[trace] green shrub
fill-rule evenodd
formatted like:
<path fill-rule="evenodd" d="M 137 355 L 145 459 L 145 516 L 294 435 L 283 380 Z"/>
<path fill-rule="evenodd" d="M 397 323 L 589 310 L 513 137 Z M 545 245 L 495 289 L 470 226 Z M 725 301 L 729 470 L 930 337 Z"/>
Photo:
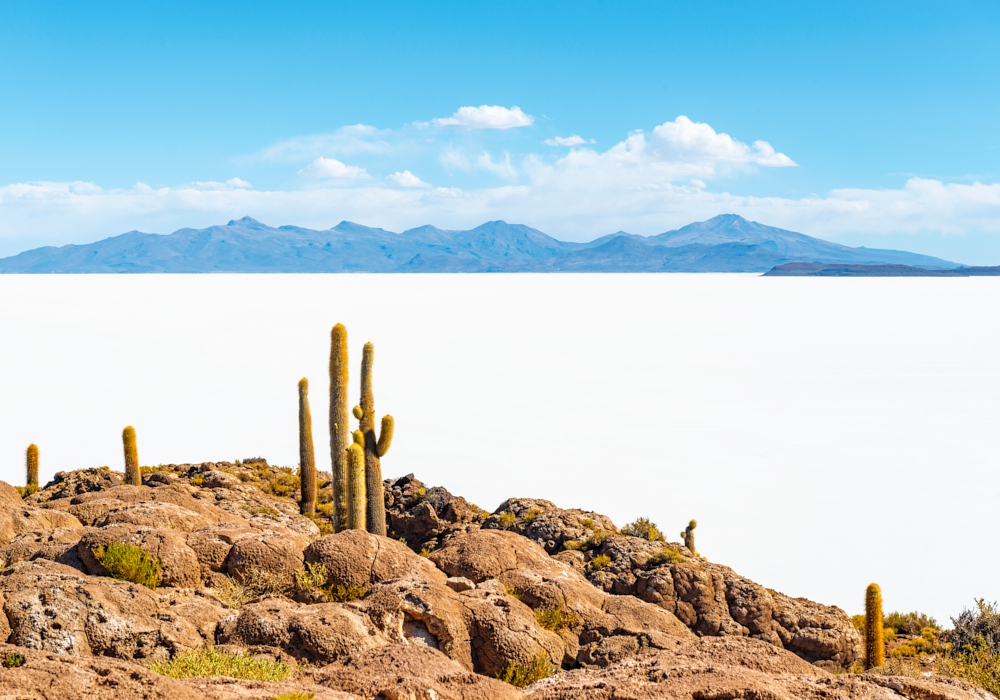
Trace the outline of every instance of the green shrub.
<path fill-rule="evenodd" d="M 591 571 L 597 571 L 603 569 L 611 563 L 611 557 L 605 554 L 601 554 L 594 557 L 590 562 Z"/>
<path fill-rule="evenodd" d="M 651 557 L 647 562 L 647 568 L 653 568 L 664 565 L 681 563 L 685 560 L 680 551 L 673 547 L 665 547 Z"/>
<path fill-rule="evenodd" d="M 155 589 L 159 586 L 162 569 L 160 561 L 137 546 L 116 542 L 110 542 L 107 547 L 101 546 L 92 552 L 96 560 L 107 570 L 112 578 L 127 581 L 144 586 L 151 589 Z"/>
<path fill-rule="evenodd" d="M 853 625 L 860 633 L 864 634 L 865 624 L 865 614 L 857 614 L 850 617 Z"/>
<path fill-rule="evenodd" d="M 504 511 L 498 515 L 498 520 L 503 527 L 509 527 L 514 524 L 516 520 L 516 516 L 512 513 Z"/>
<path fill-rule="evenodd" d="M 25 658 L 22 654 L 14 652 L 16 653 L 7 653 L 4 658 L 3 662 L 3 666 L 7 668 L 17 668 L 21 666 L 25 663 Z"/>
<path fill-rule="evenodd" d="M 551 663 L 546 652 L 542 651 L 538 653 L 528 666 L 515 663 L 508 664 L 496 677 L 500 680 L 506 682 L 516 687 L 522 688 L 545 678 L 551 677 L 555 672 L 555 668 Z"/>
<path fill-rule="evenodd" d="M 192 485 L 200 487 L 204 484 L 204 477 L 200 475 L 195 476 L 190 478 L 188 482 Z"/>
<path fill-rule="evenodd" d="M 571 612 L 566 610 L 560 605 L 552 608 L 541 608 L 534 611 L 535 618 L 539 625 L 544 629 L 554 632 L 558 632 L 567 628 L 577 620 L 576 616 Z"/>
<path fill-rule="evenodd" d="M 309 563 L 295 573 L 295 584 L 298 589 L 308 593 L 320 593 L 325 602 L 338 602 L 343 603 L 362 599 L 367 592 L 363 587 L 350 585 L 328 583 L 328 572 L 322 563 Z"/>
<path fill-rule="evenodd" d="M 991 649 L 985 640 L 981 639 L 971 645 L 964 647 L 962 651 L 946 654 L 938 659 L 936 671 L 940 674 L 958 678 L 972 683 L 1000 698 L 1000 655 Z"/>
<path fill-rule="evenodd" d="M 170 660 L 157 662 L 148 667 L 154 672 L 174 678 L 185 678 L 209 676 L 222 676 L 245 680 L 280 682 L 288 678 L 293 670 L 286 664 L 273 660 L 256 658 L 252 655 L 239 652 L 222 652 L 213 647 L 200 647 L 176 655 Z"/>
<path fill-rule="evenodd" d="M 649 518 L 641 517 L 632 522 L 625 525 L 620 530 L 621 534 L 640 538 L 652 541 L 664 541 L 665 538 L 656 525 Z"/>
<path fill-rule="evenodd" d="M 584 527 L 590 529 L 588 528 L 593 528 L 594 524 L 594 520 L 589 518 L 585 518 L 580 520 L 580 524 Z"/>
<path fill-rule="evenodd" d="M 1000 610 L 995 603 L 989 603 L 982 599 L 976 599 L 976 610 L 965 609 L 958 617 L 952 620 L 954 627 L 952 638 L 955 650 L 960 651 L 967 649 L 979 649 L 981 641 L 995 654 L 1000 654 Z"/>
<path fill-rule="evenodd" d="M 542 512 L 542 510 L 537 508 L 533 508 L 525 512 L 522 518 L 526 523 L 532 523 Z"/>
<path fill-rule="evenodd" d="M 885 627 L 892 628 L 901 634 L 914 635 L 921 635 L 924 628 L 940 629 L 935 619 L 922 613 L 914 611 L 908 613 L 892 612 L 886 615 L 884 622 Z"/>

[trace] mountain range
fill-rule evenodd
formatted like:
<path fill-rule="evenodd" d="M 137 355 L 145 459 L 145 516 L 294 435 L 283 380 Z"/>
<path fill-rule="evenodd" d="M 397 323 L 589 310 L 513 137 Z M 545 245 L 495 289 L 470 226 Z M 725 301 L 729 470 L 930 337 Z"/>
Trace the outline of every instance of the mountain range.
<path fill-rule="evenodd" d="M 37 248 L 0 260 L 0 273 L 191 273 L 224 272 L 255 273 L 436 272 L 761 272 L 786 263 L 878 265 L 904 265 L 926 269 L 956 269 L 959 263 L 902 251 L 849 247 L 726 214 L 650 237 L 618 232 L 584 243 L 562 241 L 527 226 L 496 220 L 465 231 L 445 230 L 428 225 L 398 233 L 346 221 L 322 231 L 290 226 L 274 228 L 248 217 L 203 229 L 184 229 L 165 235 L 133 231 L 89 244 Z"/>

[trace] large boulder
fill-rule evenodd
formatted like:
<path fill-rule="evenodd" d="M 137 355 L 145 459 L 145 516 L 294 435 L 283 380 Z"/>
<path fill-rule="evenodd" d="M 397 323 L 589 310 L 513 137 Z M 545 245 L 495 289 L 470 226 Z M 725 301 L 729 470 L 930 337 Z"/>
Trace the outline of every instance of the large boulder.
<path fill-rule="evenodd" d="M 411 474 L 400 478 L 386 480 L 384 494 L 389 538 L 403 540 L 413 551 L 432 550 L 456 535 L 478 529 L 490 514 L 459 496 L 455 496 L 443 487 L 428 487 Z"/>
<path fill-rule="evenodd" d="M 82 537 L 77 547 L 78 554 L 88 573 L 95 576 L 109 576 L 108 570 L 96 559 L 95 551 L 114 542 L 137 546 L 160 561 L 162 569 L 161 574 L 161 584 L 165 586 L 190 588 L 200 584 L 200 564 L 194 551 L 186 544 L 185 535 L 182 531 L 149 527 L 138 527 L 127 525 L 115 525 L 104 528 L 92 530 Z"/>
<path fill-rule="evenodd" d="M 217 636 L 218 643 L 245 646 L 264 645 L 278 647 L 296 658 L 319 664 L 327 664 L 360 651 L 389 644 L 389 639 L 371 624 L 366 617 L 351 607 L 335 603 L 303 605 L 278 597 L 270 597 L 258 602 L 243 606 L 237 616 L 226 621 L 220 626 Z"/>
<path fill-rule="evenodd" d="M 238 538 L 232 546 L 225 561 L 225 569 L 228 574 L 237 578 L 247 578 L 254 570 L 275 575 L 283 585 L 290 586 L 293 581 L 295 572 L 303 567 L 303 551 L 309 543 L 309 539 L 299 533 L 269 531 L 260 533 L 256 536 Z"/>
<path fill-rule="evenodd" d="M 19 646 L 73 656 L 110 656 L 126 659 L 159 659 L 203 644 L 205 640 L 195 626 L 179 615 L 161 620 L 161 602 L 155 593 L 141 586 L 116 580 L 85 576 L 75 569 L 45 560 L 21 562 L 0 572 L 0 593 L 3 597 L 3 610 L 10 626 L 8 642 Z"/>
<path fill-rule="evenodd" d="M 260 537 L 262 533 L 248 524 L 230 523 L 217 523 L 193 531 L 187 534 L 185 539 L 186 543 L 196 554 L 200 567 L 199 578 L 208 586 L 217 586 L 222 584 L 227 573 L 226 562 L 234 544 L 244 538 Z"/>
<path fill-rule="evenodd" d="M 28 561 L 36 559 L 44 559 L 64 564 L 85 572 L 85 568 L 77 555 L 77 545 L 82 536 L 90 532 L 92 528 L 78 527 L 62 527 L 54 529 L 31 531 L 17 536 L 7 545 L 0 548 L 0 560 L 9 565 L 22 561 Z"/>
<path fill-rule="evenodd" d="M 584 540 L 599 532 L 617 532 L 615 525 L 608 517 L 595 512 L 576 509 L 561 509 L 551 502 L 543 499 L 513 498 L 504 501 L 482 525 L 483 529 L 499 529 L 512 531 L 539 544 L 551 555 L 563 550 L 566 542 Z"/>
<path fill-rule="evenodd" d="M 220 522 L 243 522 L 242 518 L 192 496 L 198 489 L 181 483 L 154 488 L 143 486 L 118 486 L 104 491 L 83 493 L 71 498 L 67 504 L 52 502 L 49 507 L 65 510 L 80 519 L 86 525 L 101 526 L 119 523 L 165 527 L 172 525 L 178 529 L 189 530 Z"/>
<path fill-rule="evenodd" d="M 650 542 L 641 538 L 612 534 L 586 555 L 586 561 L 602 554 L 610 559 L 610 563 L 600 568 L 588 567 L 588 579 L 596 586 L 615 595 L 631 595 L 671 612 L 700 636 L 750 636 L 787 649 L 804 659 L 832 670 L 847 670 L 862 656 L 862 640 L 846 613 L 838 608 L 778 593 L 740 576 L 731 569 L 695 556 L 679 543 Z"/>
<path fill-rule="evenodd" d="M 447 577 L 426 558 L 417 555 L 400 542 L 368 533 L 361 530 L 346 530 L 339 533 L 323 537 L 309 544 L 304 553 L 304 562 L 321 564 L 325 567 L 328 577 L 328 583 L 369 588 L 372 584 L 391 581 L 405 577 L 430 580 L 445 584 Z"/>
<path fill-rule="evenodd" d="M 26 500 L 38 505 L 70 498 L 85 493 L 105 491 L 121 485 L 123 481 L 123 474 L 119 472 L 114 472 L 107 468 L 89 468 L 63 472 L 57 472 L 51 481 L 38 491 L 30 496 Z"/>
<path fill-rule="evenodd" d="M 76 518 L 63 512 L 36 507 L 23 500 L 17 490 L 5 482 L 0 482 L 0 546 L 5 546 L 18 536 L 33 531 L 69 527 L 81 527 L 81 522 Z"/>
<path fill-rule="evenodd" d="M 471 673 L 440 652 L 425 646 L 409 644 L 400 644 L 391 646 L 374 648 L 354 654 L 314 674 L 317 683 L 347 692 L 361 698 L 384 698 L 388 700 L 421 700 L 435 698 L 442 700 L 522 700 L 523 694 L 511 685 L 494 679 Z"/>

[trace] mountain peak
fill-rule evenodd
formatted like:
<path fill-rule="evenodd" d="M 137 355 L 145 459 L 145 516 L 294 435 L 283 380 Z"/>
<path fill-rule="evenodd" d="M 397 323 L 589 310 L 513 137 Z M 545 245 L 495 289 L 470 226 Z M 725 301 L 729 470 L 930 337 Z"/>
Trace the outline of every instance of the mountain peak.
<path fill-rule="evenodd" d="M 238 220 L 230 220 L 226 226 L 231 227 L 240 224 L 253 227 L 266 227 L 266 225 L 256 220 L 249 216 L 245 216 Z"/>

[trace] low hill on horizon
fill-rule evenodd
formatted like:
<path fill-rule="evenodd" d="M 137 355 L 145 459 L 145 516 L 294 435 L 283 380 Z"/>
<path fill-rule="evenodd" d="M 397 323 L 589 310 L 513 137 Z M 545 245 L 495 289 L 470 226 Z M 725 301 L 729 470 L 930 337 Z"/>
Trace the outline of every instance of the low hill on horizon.
<path fill-rule="evenodd" d="M 955 269 L 961 264 L 904 251 L 849 247 L 726 214 L 647 238 L 621 231 L 584 243 L 561 241 L 525 225 L 493 221 L 465 231 L 444 230 L 428 225 L 397 233 L 345 221 L 323 232 L 294 226 L 271 227 L 249 217 L 202 229 L 185 228 L 166 235 L 133 231 L 89 244 L 38 248 L 0 259 L 0 273 L 178 273 L 497 272 L 764 272 L 786 263 L 877 265 L 904 265 L 927 269 Z"/>

